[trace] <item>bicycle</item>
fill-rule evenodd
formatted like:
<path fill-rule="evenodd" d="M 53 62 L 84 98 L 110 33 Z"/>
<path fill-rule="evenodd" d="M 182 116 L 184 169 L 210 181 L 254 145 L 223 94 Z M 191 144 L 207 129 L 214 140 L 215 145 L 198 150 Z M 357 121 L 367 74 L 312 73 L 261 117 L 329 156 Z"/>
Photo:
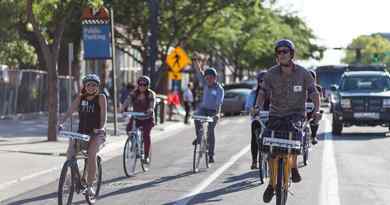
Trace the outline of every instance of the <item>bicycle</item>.
<path fill-rule="evenodd" d="M 60 177 L 59 181 L 58 194 L 58 205 L 67 205 L 72 204 L 73 197 L 74 193 L 80 194 L 81 193 L 85 195 L 85 198 L 88 204 L 94 204 L 99 194 L 101 185 L 102 177 L 102 173 L 101 158 L 98 154 L 97 159 L 96 181 L 94 182 L 92 186 L 95 191 L 95 195 L 89 195 L 87 191 L 87 185 L 86 181 L 87 173 L 87 165 L 88 155 L 87 151 L 88 143 L 90 139 L 89 135 L 82 134 L 74 132 L 64 131 L 60 131 L 59 134 L 60 137 L 67 138 L 75 141 L 74 146 L 75 146 L 76 154 L 66 161 L 65 162 L 62 168 Z M 84 167 L 80 171 L 79 167 Z"/>
<path fill-rule="evenodd" d="M 194 173 L 198 172 L 200 167 L 200 162 L 204 156 L 205 168 L 209 168 L 209 164 L 208 147 L 207 139 L 203 133 L 200 140 L 196 139 L 194 144 L 193 159 L 193 171 Z M 209 123 L 214 121 L 213 117 L 208 116 L 194 115 L 192 117 L 195 121 L 199 121 L 202 125 L 207 122 Z"/>
<path fill-rule="evenodd" d="M 284 131 L 272 130 L 267 128 L 268 135 L 262 137 L 262 151 L 267 153 L 272 156 L 276 158 L 276 163 L 273 167 L 273 172 L 272 178 L 275 179 L 276 174 L 276 205 L 285 205 L 287 200 L 288 194 L 288 189 L 291 183 L 290 172 L 293 158 L 293 154 L 301 154 L 302 150 L 302 139 L 301 135 L 299 131 Z"/>
<path fill-rule="evenodd" d="M 257 140 L 259 152 L 259 175 L 261 184 L 264 184 L 264 178 L 270 177 L 269 176 L 268 153 L 262 151 L 262 136 L 264 131 L 266 127 L 266 122 L 268 121 L 269 117 L 269 111 L 260 111 L 254 116 L 253 120 L 258 122 L 260 125 L 260 132 L 257 133 Z"/>
<path fill-rule="evenodd" d="M 302 152 L 303 162 L 304 166 L 307 166 L 307 162 L 309 157 L 309 152 L 311 145 L 310 140 L 311 130 L 309 125 L 314 122 L 314 119 L 312 118 L 306 118 L 302 126 L 298 127 L 299 126 L 293 126 L 297 129 L 303 134 L 302 141 Z M 306 113 L 311 113 L 313 112 L 315 107 L 314 103 L 305 103 L 305 107 Z M 321 115 L 322 114 L 324 110 L 320 110 Z"/>
<path fill-rule="evenodd" d="M 150 169 L 151 161 L 151 150 L 149 150 L 149 161 L 146 161 L 145 156 L 144 145 L 144 141 L 143 136 L 142 127 L 136 127 L 136 119 L 141 118 L 147 116 L 147 114 L 142 112 L 126 112 L 122 114 L 128 118 L 133 118 L 132 125 L 132 130 L 127 132 L 128 137 L 125 144 L 123 152 L 123 167 L 126 177 L 134 176 L 136 171 L 137 160 L 140 159 L 141 169 L 145 172 Z"/>

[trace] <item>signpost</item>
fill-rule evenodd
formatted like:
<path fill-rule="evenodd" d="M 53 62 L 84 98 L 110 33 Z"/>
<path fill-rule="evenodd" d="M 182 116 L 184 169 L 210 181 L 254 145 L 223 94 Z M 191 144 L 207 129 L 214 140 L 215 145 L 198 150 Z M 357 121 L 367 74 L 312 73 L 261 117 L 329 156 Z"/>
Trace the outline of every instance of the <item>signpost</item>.
<path fill-rule="evenodd" d="M 183 78 L 182 77 L 181 71 L 187 66 L 191 64 L 191 61 L 188 56 L 182 48 L 178 47 L 177 47 L 171 51 L 168 55 L 166 59 L 166 62 L 169 67 L 170 67 L 170 71 L 168 73 L 168 78 L 173 81 L 179 81 Z"/>
<path fill-rule="evenodd" d="M 112 8 L 110 13 L 105 7 L 101 7 L 96 13 L 92 8 L 85 8 L 81 20 L 82 20 L 82 24 L 84 51 L 84 60 L 93 60 L 98 59 L 102 60 L 106 59 L 106 60 L 110 59 L 112 63 L 112 70 L 113 74 L 112 77 L 113 91 L 114 121 L 114 135 L 117 135 L 117 98 L 116 77 L 115 54 L 114 27 L 114 14 Z"/>

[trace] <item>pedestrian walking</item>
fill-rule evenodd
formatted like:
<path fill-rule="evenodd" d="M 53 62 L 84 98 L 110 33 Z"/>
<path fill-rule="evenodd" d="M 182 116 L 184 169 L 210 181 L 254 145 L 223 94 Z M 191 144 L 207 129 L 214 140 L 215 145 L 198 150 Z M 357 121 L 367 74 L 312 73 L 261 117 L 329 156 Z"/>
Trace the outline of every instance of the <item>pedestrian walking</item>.
<path fill-rule="evenodd" d="M 189 123 L 188 119 L 190 115 L 191 110 L 191 106 L 194 100 L 192 90 L 192 84 L 190 83 L 188 83 L 187 87 L 184 91 L 183 96 L 183 102 L 185 110 L 185 114 L 184 123 L 187 124 Z"/>

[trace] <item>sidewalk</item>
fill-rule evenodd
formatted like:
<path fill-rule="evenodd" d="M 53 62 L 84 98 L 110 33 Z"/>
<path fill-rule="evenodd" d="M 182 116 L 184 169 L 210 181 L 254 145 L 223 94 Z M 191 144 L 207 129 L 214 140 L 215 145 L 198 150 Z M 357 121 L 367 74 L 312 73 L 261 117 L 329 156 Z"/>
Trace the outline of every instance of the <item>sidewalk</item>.
<path fill-rule="evenodd" d="M 51 182 L 58 178 L 60 170 L 65 159 L 65 154 L 68 142 L 66 139 L 59 139 L 55 142 L 51 142 L 47 141 L 47 116 L 39 116 L 26 120 L 0 120 L 0 161 L 2 162 L 0 178 L 0 205 L 2 200 L 9 198 Z M 111 159 L 122 154 L 122 150 L 126 139 L 125 130 L 126 123 L 124 119 L 118 119 L 118 136 L 113 136 L 113 123 L 108 123 L 107 129 L 109 134 L 105 145 L 100 153 L 104 161 Z M 178 121 L 166 121 L 165 123 L 156 125 L 152 131 L 152 137 L 154 138 L 164 134 L 168 131 L 186 127 L 181 119 Z"/>

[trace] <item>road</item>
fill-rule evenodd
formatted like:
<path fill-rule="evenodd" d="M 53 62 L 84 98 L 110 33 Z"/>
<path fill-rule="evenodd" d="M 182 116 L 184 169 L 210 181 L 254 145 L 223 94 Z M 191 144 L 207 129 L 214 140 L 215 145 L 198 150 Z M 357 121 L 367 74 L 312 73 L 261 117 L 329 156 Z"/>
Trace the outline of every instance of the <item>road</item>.
<path fill-rule="evenodd" d="M 217 135 L 215 163 L 208 169 L 195 174 L 192 173 L 192 147 L 191 143 L 194 135 L 193 125 L 177 131 L 166 132 L 165 136 L 153 141 L 153 160 L 151 170 L 145 173 L 139 173 L 134 177 L 126 178 L 122 169 L 122 159 L 119 155 L 103 163 L 103 184 L 97 204 L 169 205 L 204 204 L 210 205 L 265 204 L 262 200 L 262 194 L 266 186 L 260 184 L 257 175 L 257 170 L 250 170 L 250 153 L 249 149 L 250 133 L 248 116 L 237 116 L 223 119 L 217 126 Z M 320 132 L 320 142 L 311 151 L 309 166 L 299 168 L 303 179 L 299 184 L 292 184 L 291 191 L 288 201 L 288 205 L 347 205 L 356 204 L 385 205 L 390 204 L 390 138 L 385 133 L 388 128 L 360 128 L 354 127 L 346 128 L 342 136 L 331 136 L 331 117 L 327 113 L 321 123 Z M 2 203 L 11 205 L 28 204 L 57 204 L 56 195 L 58 180 L 5 201 Z M 75 204 L 85 204 L 84 198 L 76 197 Z M 276 204 L 274 199 L 270 204 Z"/>

